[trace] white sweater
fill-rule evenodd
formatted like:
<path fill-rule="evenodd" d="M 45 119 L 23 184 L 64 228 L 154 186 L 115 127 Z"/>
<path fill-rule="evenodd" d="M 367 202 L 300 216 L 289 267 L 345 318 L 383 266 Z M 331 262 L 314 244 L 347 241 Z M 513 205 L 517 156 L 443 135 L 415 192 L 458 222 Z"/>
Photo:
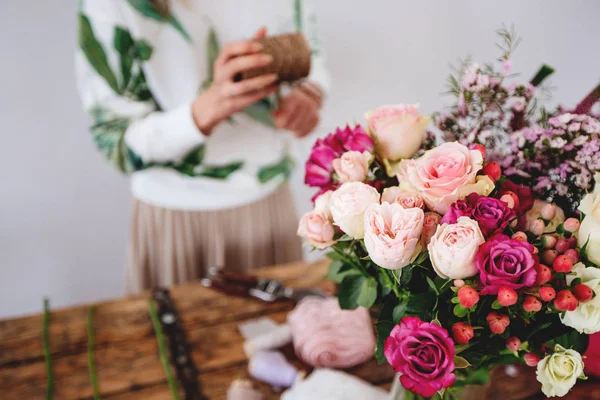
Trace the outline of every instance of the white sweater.
<path fill-rule="evenodd" d="M 269 118 L 275 99 L 258 103 L 215 128 L 210 137 L 205 137 L 194 124 L 191 113 L 191 103 L 212 79 L 211 65 L 220 45 L 230 41 L 248 39 L 263 25 L 273 34 L 302 30 L 314 51 L 309 79 L 327 91 L 329 81 L 317 32 L 315 16 L 308 2 L 299 0 L 171 0 L 169 14 L 160 13 L 150 0 L 86 0 L 80 3 L 79 24 L 79 48 L 76 55 L 77 80 L 84 107 L 95 119 L 91 130 L 96 144 L 111 163 L 124 172 L 132 174 L 132 190 L 134 197 L 151 204 L 172 209 L 197 210 L 214 210 L 238 207 L 265 197 L 276 189 L 288 176 L 292 165 L 286 151 L 289 134 L 274 129 Z"/>

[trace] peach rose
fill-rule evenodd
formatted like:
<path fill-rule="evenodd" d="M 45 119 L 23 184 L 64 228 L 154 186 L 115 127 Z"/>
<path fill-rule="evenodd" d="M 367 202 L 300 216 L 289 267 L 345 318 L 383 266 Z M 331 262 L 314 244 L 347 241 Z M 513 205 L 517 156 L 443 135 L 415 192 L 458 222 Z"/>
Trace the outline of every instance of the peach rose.
<path fill-rule="evenodd" d="M 335 223 L 347 234 L 353 238 L 361 240 L 364 236 L 364 214 L 367 208 L 373 204 L 379 204 L 380 195 L 376 189 L 366 184 L 359 182 L 346 182 L 332 193 L 329 203 L 329 207 Z"/>
<path fill-rule="evenodd" d="M 400 269 L 409 264 L 420 248 L 419 243 L 423 226 L 424 212 L 419 208 L 412 208 L 406 209 L 396 203 L 390 204 L 386 202 L 372 205 L 365 211 L 364 219 L 365 233 L 364 240 L 367 251 L 372 261 L 382 268 L 391 269 Z"/>
<path fill-rule="evenodd" d="M 424 221 L 423 232 L 421 238 L 422 245 L 425 247 L 429 244 L 431 239 L 435 233 L 439 224 L 440 224 L 442 217 L 438 214 L 434 212 L 426 212 L 424 215 Z"/>
<path fill-rule="evenodd" d="M 418 114 L 418 104 L 413 105 L 402 104 L 398 105 L 393 105 L 383 106 L 368 112 L 364 115 L 368 122 L 369 132 L 376 140 L 376 153 L 382 158 L 391 161 L 395 161 L 411 158 L 419 149 L 425 137 L 425 130 L 431 118 Z"/>
<path fill-rule="evenodd" d="M 372 160 L 372 155 L 368 152 L 349 151 L 344 153 L 343 153 L 341 157 L 333 160 L 332 165 L 341 182 L 362 182 L 367 178 L 369 170 L 369 166 Z"/>
<path fill-rule="evenodd" d="M 417 160 L 403 160 L 400 165 L 398 179 L 403 190 L 419 193 L 429 209 L 441 214 L 445 214 L 451 204 L 478 189 L 480 184 L 487 191 L 489 184 L 488 180 L 478 179 L 477 172 L 483 168 L 483 158 L 481 152 L 477 150 L 470 150 L 465 146 L 457 142 L 448 142 L 430 150 Z"/>
<path fill-rule="evenodd" d="M 315 247 L 319 249 L 323 249 L 332 245 L 336 242 L 333 240 L 335 231 L 333 224 L 327 216 L 326 214 L 314 211 L 310 211 L 302 216 L 300 220 L 299 226 L 297 231 L 297 235 L 304 238 Z"/>
<path fill-rule="evenodd" d="M 464 279 L 476 275 L 478 271 L 475 261 L 475 257 L 480 245 L 486 241 L 476 221 L 466 217 L 459 217 L 456 224 L 445 224 L 439 225 L 427 248 L 429 252 L 429 256 L 435 271 L 439 276 L 445 279 Z"/>
<path fill-rule="evenodd" d="M 417 193 L 407 192 L 403 191 L 400 187 L 395 186 L 384 189 L 382 196 L 382 202 L 395 203 L 400 204 L 404 208 L 419 208 L 424 209 L 424 204 L 423 199 Z"/>

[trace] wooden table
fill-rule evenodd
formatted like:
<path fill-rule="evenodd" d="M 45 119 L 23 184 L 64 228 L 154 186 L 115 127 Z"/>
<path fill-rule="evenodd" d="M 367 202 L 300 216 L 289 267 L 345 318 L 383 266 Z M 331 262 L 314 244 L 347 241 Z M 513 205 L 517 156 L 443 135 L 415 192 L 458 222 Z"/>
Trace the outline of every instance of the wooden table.
<path fill-rule="evenodd" d="M 200 372 L 199 378 L 205 394 L 211 399 L 225 399 L 228 387 L 235 378 L 247 376 L 247 360 L 243 350 L 243 339 L 238 329 L 239 322 L 267 316 L 278 322 L 284 322 L 293 305 L 289 300 L 270 304 L 258 300 L 229 297 L 195 282 L 177 286 L 170 291 L 189 343 L 194 361 Z M 156 337 L 148 312 L 149 292 L 140 296 L 110 301 L 97 304 L 94 322 L 96 338 L 95 354 L 99 386 L 102 399 L 131 399 L 162 400 L 171 398 L 162 366 L 159 359 Z M 46 373 L 42 343 L 42 314 L 20 318 L 0 321 L 0 400 L 42 399 L 45 395 Z M 86 317 L 89 304 L 60 310 L 51 310 L 50 340 L 55 380 L 55 400 L 91 399 L 92 393 L 87 361 L 87 340 Z M 315 287 L 324 283 L 327 267 L 326 262 L 309 265 L 301 263 L 256 271 L 256 275 L 279 279 L 291 287 Z M 389 386 L 393 373 L 387 365 L 379 366 L 372 362 L 352 369 L 351 373 L 377 385 Z M 268 400 L 280 397 L 266 385 L 260 384 Z M 294 356 L 289 346 L 284 352 L 297 365 L 306 369 Z"/>

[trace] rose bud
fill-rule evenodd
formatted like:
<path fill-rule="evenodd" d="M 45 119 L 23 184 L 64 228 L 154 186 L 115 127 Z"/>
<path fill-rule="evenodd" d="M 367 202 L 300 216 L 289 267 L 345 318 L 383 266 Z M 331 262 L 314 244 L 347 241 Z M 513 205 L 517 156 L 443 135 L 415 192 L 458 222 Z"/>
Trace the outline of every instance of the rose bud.
<path fill-rule="evenodd" d="M 579 255 L 576 249 L 571 248 L 566 251 L 565 251 L 564 255 L 568 257 L 572 262 L 574 264 L 578 262 L 579 260 Z"/>
<path fill-rule="evenodd" d="M 521 341 L 519 338 L 512 336 L 514 337 L 509 337 L 506 341 L 506 347 L 512 351 L 518 351 L 521 345 Z"/>
<path fill-rule="evenodd" d="M 551 235 L 543 235 L 542 238 L 542 244 L 545 249 L 550 249 L 554 248 L 557 242 L 557 238 L 555 236 Z"/>
<path fill-rule="evenodd" d="M 500 198 L 500 200 L 507 204 L 507 205 L 509 208 L 514 209 L 516 204 L 514 198 L 514 197 L 509 194 L 503 194 Z"/>
<path fill-rule="evenodd" d="M 543 221 L 539 219 L 530 222 L 528 230 L 533 234 L 536 236 L 540 236 L 544 233 L 545 229 L 545 225 Z"/>
<path fill-rule="evenodd" d="M 481 153 L 483 158 L 485 158 L 486 154 L 486 150 L 484 146 L 480 144 L 472 144 L 472 145 L 468 147 L 472 150 L 477 150 Z"/>
<path fill-rule="evenodd" d="M 517 300 L 518 300 L 518 296 L 515 290 L 511 288 L 506 286 L 499 287 L 497 300 L 502 306 L 507 307 L 516 304 Z"/>
<path fill-rule="evenodd" d="M 493 182 L 496 182 L 501 176 L 502 172 L 500 167 L 498 163 L 494 161 L 487 164 L 483 167 L 483 173 L 489 177 Z"/>
<path fill-rule="evenodd" d="M 554 260 L 553 265 L 554 270 L 557 272 L 567 273 L 570 272 L 573 266 L 573 263 L 569 257 L 565 255 L 560 255 Z"/>
<path fill-rule="evenodd" d="M 537 273 L 536 278 L 536 285 L 540 285 L 540 286 L 550 281 L 552 277 L 552 270 L 547 266 L 543 264 L 538 264 L 535 269 Z"/>
<path fill-rule="evenodd" d="M 542 303 L 534 296 L 530 295 L 527 295 L 523 303 L 523 309 L 528 312 L 538 312 L 540 311 L 542 307 Z"/>
<path fill-rule="evenodd" d="M 580 221 L 575 218 L 568 218 L 563 224 L 564 229 L 570 233 L 574 233 L 578 231 L 580 227 Z"/>
<path fill-rule="evenodd" d="M 474 331 L 472 326 L 461 322 L 456 322 L 452 327 L 453 336 L 456 343 L 460 344 L 464 344 L 468 343 L 470 339 L 474 337 Z"/>
<path fill-rule="evenodd" d="M 540 211 L 541 217 L 546 220 L 551 220 L 555 217 L 557 210 L 556 206 L 553 204 L 545 204 Z"/>
<path fill-rule="evenodd" d="M 462 286 L 457 293 L 459 301 L 462 306 L 466 308 L 470 308 L 476 304 L 479 300 L 479 293 L 473 288 L 469 286 Z"/>
<path fill-rule="evenodd" d="M 464 287 L 465 285 L 465 281 L 461 279 L 455 279 L 453 283 L 455 287 L 460 288 Z"/>
<path fill-rule="evenodd" d="M 553 305 L 560 311 L 573 311 L 577 308 L 578 304 L 578 300 L 573 294 L 573 293 L 568 290 L 562 290 L 558 293 Z"/>
<path fill-rule="evenodd" d="M 542 253 L 542 257 L 543 261 L 547 264 L 553 264 L 554 260 L 557 258 L 558 254 L 558 252 L 556 250 L 552 249 L 550 250 L 546 250 Z"/>
<path fill-rule="evenodd" d="M 539 292 L 540 297 L 546 302 L 549 302 L 553 300 L 556 296 L 556 291 L 553 287 L 545 286 L 544 287 L 540 287 Z"/>
<path fill-rule="evenodd" d="M 502 334 L 510 324 L 510 321 L 507 315 L 499 314 L 495 312 L 492 312 L 485 318 L 488 323 L 491 331 L 496 334 Z"/>
<path fill-rule="evenodd" d="M 588 301 L 593 298 L 594 294 L 593 290 L 588 286 L 584 284 L 577 284 L 573 289 L 573 293 L 575 297 L 576 297 L 578 301 L 583 303 Z"/>
<path fill-rule="evenodd" d="M 522 241 L 528 241 L 527 236 L 524 232 L 520 231 L 516 232 L 511 236 L 511 239 Z"/>
<path fill-rule="evenodd" d="M 529 352 L 524 355 L 524 360 L 526 364 L 527 365 L 531 367 L 536 367 L 538 364 L 540 360 L 540 356 L 534 353 Z"/>
<path fill-rule="evenodd" d="M 567 239 L 563 238 L 562 238 L 558 240 L 555 247 L 555 250 L 562 254 L 563 253 L 570 248 L 569 242 Z"/>

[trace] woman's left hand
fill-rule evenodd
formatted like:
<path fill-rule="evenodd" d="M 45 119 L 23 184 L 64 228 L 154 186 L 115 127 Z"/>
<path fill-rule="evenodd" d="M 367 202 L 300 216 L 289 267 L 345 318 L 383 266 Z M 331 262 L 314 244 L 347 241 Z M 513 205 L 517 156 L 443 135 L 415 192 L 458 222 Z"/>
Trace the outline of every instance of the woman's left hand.
<path fill-rule="evenodd" d="M 301 138 L 312 132 L 319 122 L 319 115 L 320 101 L 306 92 L 304 88 L 298 87 L 293 90 L 289 95 L 282 99 L 277 110 L 273 112 L 274 123 L 277 128 L 292 131 L 296 137 Z"/>

